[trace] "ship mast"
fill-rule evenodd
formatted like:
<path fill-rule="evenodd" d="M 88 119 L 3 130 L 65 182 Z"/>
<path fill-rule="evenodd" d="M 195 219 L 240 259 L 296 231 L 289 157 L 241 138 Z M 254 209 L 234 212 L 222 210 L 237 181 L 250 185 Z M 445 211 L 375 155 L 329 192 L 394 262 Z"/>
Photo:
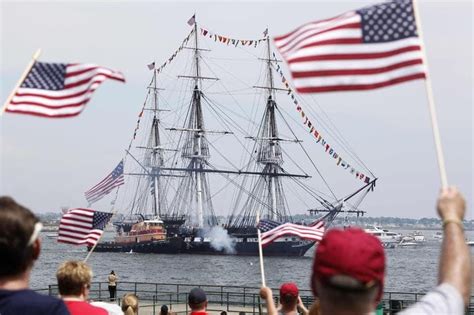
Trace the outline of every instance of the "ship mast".
<path fill-rule="evenodd" d="M 160 119 L 159 118 L 158 98 L 157 77 L 157 73 L 154 69 L 153 86 L 153 106 L 152 108 L 153 112 L 153 116 L 151 136 L 151 159 L 153 187 L 153 211 L 155 217 L 161 217 L 163 212 L 162 211 L 161 192 L 160 169 L 163 165 L 164 160 L 163 155 L 161 144 L 159 126 Z"/>
<path fill-rule="evenodd" d="M 201 229 L 204 225 L 204 200 L 206 192 L 203 190 L 207 188 L 207 183 L 204 172 L 209 157 L 209 150 L 206 135 L 209 131 L 205 130 L 202 107 L 202 92 L 200 87 L 202 80 L 207 79 L 216 80 L 216 78 L 201 77 L 200 68 L 200 51 L 205 49 L 199 49 L 197 24 L 195 21 L 194 28 L 195 40 L 193 50 L 195 62 L 195 70 L 193 76 L 180 76 L 178 77 L 194 79 L 194 88 L 190 108 L 190 112 L 188 122 L 186 128 L 173 128 L 169 129 L 187 132 L 186 140 L 182 150 L 182 157 L 189 160 L 187 168 L 187 172 L 194 182 L 195 186 L 195 194 L 194 199 L 196 206 L 196 211 L 197 227 Z M 212 209 L 211 200 L 206 200 L 208 208 Z"/>
<path fill-rule="evenodd" d="M 203 132 L 200 131 L 203 130 L 203 121 L 201 103 L 201 92 L 199 88 L 200 78 L 199 56 L 198 41 L 198 36 L 197 23 L 194 23 L 195 45 L 194 50 L 196 73 L 194 94 L 193 92 L 194 103 L 196 107 L 196 118 L 197 126 L 196 126 L 199 131 L 195 133 L 194 150 L 197 154 L 193 162 L 193 167 L 197 168 L 202 169 L 204 164 L 205 158 L 202 153 L 202 144 Z M 203 203 L 202 180 L 202 172 L 193 172 L 196 179 L 196 187 L 197 209 L 197 213 L 198 227 L 202 228 L 204 224 L 203 213 Z"/>
<path fill-rule="evenodd" d="M 266 91 L 267 89 L 267 100 L 264 124 L 260 137 L 261 139 L 257 161 L 264 166 L 264 172 L 268 173 L 267 177 L 268 189 L 268 203 L 270 206 L 268 213 L 268 218 L 272 220 L 277 219 L 278 208 L 277 201 L 277 189 L 279 185 L 279 180 L 278 175 L 280 166 L 283 162 L 279 141 L 279 136 L 275 116 L 276 105 L 275 98 L 275 92 L 272 69 L 272 65 L 269 36 L 267 34 L 267 58 L 266 60 L 268 77 Z"/>

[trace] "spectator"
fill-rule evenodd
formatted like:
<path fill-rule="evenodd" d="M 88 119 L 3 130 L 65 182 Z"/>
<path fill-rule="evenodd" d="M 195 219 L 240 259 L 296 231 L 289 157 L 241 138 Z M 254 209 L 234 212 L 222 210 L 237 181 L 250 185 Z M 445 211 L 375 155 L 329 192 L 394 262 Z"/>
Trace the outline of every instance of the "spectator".
<path fill-rule="evenodd" d="M 191 311 L 190 315 L 207 315 L 207 311 L 206 310 L 208 303 L 206 295 L 204 291 L 200 288 L 193 288 L 190 292 L 188 296 L 188 304 L 191 309 Z"/>
<path fill-rule="evenodd" d="M 279 314 L 288 315 L 295 315 L 299 313 L 304 315 L 308 315 L 308 311 L 302 302 L 300 297 L 298 288 L 295 283 L 284 283 L 280 288 L 280 305 Z"/>
<path fill-rule="evenodd" d="M 122 310 L 124 313 L 124 315 L 137 315 L 138 313 L 139 305 L 138 297 L 134 294 L 128 293 L 130 294 L 125 294 L 122 299 Z"/>
<path fill-rule="evenodd" d="M 80 315 L 84 314 L 91 315 L 108 315 L 108 312 L 102 308 L 91 305 L 87 302 L 92 276 L 92 271 L 88 265 L 83 262 L 75 261 L 66 261 L 60 265 L 56 274 L 58 285 L 59 293 L 67 306 L 71 315 Z"/>
<path fill-rule="evenodd" d="M 114 301 L 116 299 L 116 295 L 117 283 L 118 278 L 113 270 L 112 270 L 110 274 L 108 276 L 108 288 L 110 297 L 110 301 Z"/>
<path fill-rule="evenodd" d="M 29 289 L 30 276 L 34 263 L 39 257 L 41 250 L 41 243 L 39 237 L 42 226 L 37 217 L 28 209 L 18 204 L 11 197 L 0 197 L 0 314 L 5 315 L 67 315 L 69 313 L 64 303 L 60 300 L 56 298 L 39 294 Z"/>
<path fill-rule="evenodd" d="M 382 297 L 383 291 L 385 267 L 385 255 L 380 241 L 376 238 L 359 229 L 351 228 L 345 230 L 332 230 L 327 233 L 317 248 L 313 265 L 312 284 L 313 293 L 320 297 L 320 311 L 322 315 L 333 314 L 367 314 L 373 312 Z M 465 243 L 462 221 L 465 213 L 465 202 L 460 193 L 454 187 L 441 190 L 437 205 L 438 212 L 443 222 L 444 235 L 441 254 L 439 272 L 439 285 L 414 305 L 399 314 L 409 315 L 438 314 L 464 314 L 464 308 L 468 302 L 470 293 L 471 277 L 469 249 Z"/>
<path fill-rule="evenodd" d="M 300 297 L 298 288 L 295 283 L 284 283 L 280 288 L 280 306 L 277 310 L 274 304 L 271 290 L 268 288 L 262 288 L 261 292 L 262 298 L 266 299 L 267 309 L 267 313 L 270 315 L 295 315 L 299 313 L 304 315 L 308 315 L 309 312 L 304 305 Z"/>

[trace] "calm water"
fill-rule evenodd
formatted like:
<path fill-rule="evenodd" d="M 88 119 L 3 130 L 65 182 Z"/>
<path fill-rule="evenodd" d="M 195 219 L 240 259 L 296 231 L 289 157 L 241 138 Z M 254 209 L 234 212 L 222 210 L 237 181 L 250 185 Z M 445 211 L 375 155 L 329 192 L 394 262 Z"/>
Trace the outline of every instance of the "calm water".
<path fill-rule="evenodd" d="M 94 281 L 105 281 L 108 273 L 113 269 L 123 281 L 227 285 L 260 286 L 260 275 L 258 257 L 217 256 L 195 255 L 171 255 L 112 253 L 93 253 L 89 261 L 94 271 Z M 427 244 L 414 248 L 403 248 L 387 249 L 387 269 L 386 291 L 421 292 L 429 290 L 436 284 L 438 260 L 440 249 L 440 243 L 433 240 L 432 236 L 437 231 L 422 231 L 427 240 Z M 43 251 L 33 271 L 31 284 L 33 288 L 45 288 L 49 284 L 55 284 L 55 272 L 61 261 L 69 259 L 83 260 L 87 254 L 85 248 L 56 243 L 55 239 L 43 238 Z M 309 289 L 309 282 L 311 271 L 314 247 L 303 257 L 294 258 L 288 257 L 269 257 L 264 259 L 267 285 L 271 287 L 278 287 L 282 282 L 293 281 L 297 283 L 301 289 Z M 474 231 L 467 231 L 467 238 L 474 240 Z M 399 231 L 403 234 L 408 231 Z M 471 246 L 471 254 L 474 252 Z"/>

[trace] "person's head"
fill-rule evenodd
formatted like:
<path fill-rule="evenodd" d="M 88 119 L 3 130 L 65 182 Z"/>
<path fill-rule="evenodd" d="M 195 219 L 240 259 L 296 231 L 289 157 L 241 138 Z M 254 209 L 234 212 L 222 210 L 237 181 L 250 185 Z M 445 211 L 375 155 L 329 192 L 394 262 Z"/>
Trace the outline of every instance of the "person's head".
<path fill-rule="evenodd" d="M 115 275 L 115 273 L 113 269 L 110 274 L 113 275 Z"/>
<path fill-rule="evenodd" d="M 129 293 L 124 295 L 122 299 L 122 303 L 121 307 L 123 312 L 124 312 L 124 315 L 134 315 L 138 314 L 139 305 L 138 304 L 138 297 L 134 294 Z"/>
<path fill-rule="evenodd" d="M 65 296 L 72 296 L 81 298 L 85 300 L 88 296 L 92 277 L 92 271 L 90 267 L 85 263 L 80 261 L 67 261 L 62 263 L 58 269 L 56 275 L 58 284 L 59 294 L 64 297 Z"/>
<path fill-rule="evenodd" d="M 208 301 L 205 292 L 200 288 L 193 288 L 190 292 L 188 296 L 188 304 L 190 307 L 192 311 L 203 311 L 206 309 Z"/>
<path fill-rule="evenodd" d="M 38 259 L 40 252 L 40 247 L 39 235 L 42 225 L 39 220 L 31 211 L 15 202 L 11 197 L 0 197 L 0 278 L 8 278 L 20 276 L 32 268 L 34 261 Z"/>
<path fill-rule="evenodd" d="M 168 313 L 168 309 L 167 305 L 162 305 L 160 311 L 160 315 L 167 315 Z"/>
<path fill-rule="evenodd" d="M 285 308 L 291 308 L 289 309 L 295 308 L 298 302 L 299 291 L 298 288 L 295 283 L 285 283 L 281 285 L 280 290 L 280 301 L 281 305 Z"/>
<path fill-rule="evenodd" d="M 381 242 L 375 237 L 357 228 L 350 228 L 345 230 L 333 229 L 328 232 L 317 247 L 314 260 L 311 282 L 313 293 L 320 298 L 321 310 L 331 310 L 331 312 L 350 310 L 354 313 L 364 313 L 373 311 L 383 295 L 385 267 L 385 255 Z"/>
<path fill-rule="evenodd" d="M 227 312 L 225 311 L 221 311 L 220 315 L 227 315 Z"/>

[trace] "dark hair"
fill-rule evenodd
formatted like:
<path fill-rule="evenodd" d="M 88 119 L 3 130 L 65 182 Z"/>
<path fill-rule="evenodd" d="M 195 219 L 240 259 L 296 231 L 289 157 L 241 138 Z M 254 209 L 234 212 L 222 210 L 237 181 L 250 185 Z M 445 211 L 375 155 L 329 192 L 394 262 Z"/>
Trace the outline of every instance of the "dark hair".
<path fill-rule="evenodd" d="M 280 303 L 282 304 L 289 305 L 296 304 L 298 299 L 298 297 L 291 294 L 286 294 L 282 296 L 280 296 Z"/>
<path fill-rule="evenodd" d="M 32 244 L 27 245 L 34 231 L 35 224 L 40 221 L 30 210 L 18 204 L 10 197 L 4 196 L 0 198 L 0 258 L 0 277 L 18 275 L 25 271 L 34 262 L 34 252 Z"/>
<path fill-rule="evenodd" d="M 160 315 L 167 315 L 168 313 L 168 309 L 167 305 L 162 305 L 160 311 Z"/>

